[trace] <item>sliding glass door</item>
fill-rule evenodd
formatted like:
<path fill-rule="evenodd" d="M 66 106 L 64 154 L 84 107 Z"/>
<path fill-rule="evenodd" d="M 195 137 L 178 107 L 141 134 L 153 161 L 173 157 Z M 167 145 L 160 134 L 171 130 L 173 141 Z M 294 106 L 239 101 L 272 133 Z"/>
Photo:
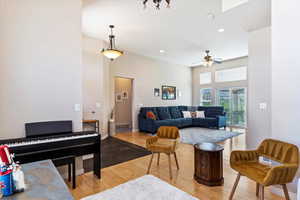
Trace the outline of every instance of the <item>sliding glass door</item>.
<path fill-rule="evenodd" d="M 233 126 L 246 127 L 246 88 L 226 88 L 222 89 L 218 89 L 217 92 L 217 103 L 220 105 L 224 106 L 225 111 L 227 114 L 228 119 L 227 121 L 228 125 Z"/>

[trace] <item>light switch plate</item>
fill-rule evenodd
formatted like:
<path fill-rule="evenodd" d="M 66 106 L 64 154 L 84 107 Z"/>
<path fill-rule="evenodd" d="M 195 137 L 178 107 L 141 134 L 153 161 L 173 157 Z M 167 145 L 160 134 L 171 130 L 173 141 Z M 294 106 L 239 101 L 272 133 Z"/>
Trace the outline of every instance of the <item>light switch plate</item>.
<path fill-rule="evenodd" d="M 266 110 L 267 108 L 267 103 L 264 102 L 259 104 L 259 109 L 262 110 Z"/>
<path fill-rule="evenodd" d="M 74 109 L 76 112 L 80 112 L 81 110 L 81 105 L 80 104 L 76 104 L 74 105 Z"/>

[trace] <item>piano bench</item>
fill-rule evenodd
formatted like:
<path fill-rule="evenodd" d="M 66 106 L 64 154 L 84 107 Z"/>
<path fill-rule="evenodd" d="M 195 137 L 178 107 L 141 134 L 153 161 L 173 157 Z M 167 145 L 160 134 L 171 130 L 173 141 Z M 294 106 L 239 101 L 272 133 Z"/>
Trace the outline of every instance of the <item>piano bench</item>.
<path fill-rule="evenodd" d="M 71 179 L 71 171 L 72 171 L 72 188 L 75 189 L 76 187 L 76 171 L 75 156 L 65 156 L 67 157 L 63 157 L 52 159 L 52 161 L 56 167 L 67 165 L 68 165 L 68 180 L 70 183 Z M 71 166 L 72 166 L 72 170 L 71 170 Z"/>

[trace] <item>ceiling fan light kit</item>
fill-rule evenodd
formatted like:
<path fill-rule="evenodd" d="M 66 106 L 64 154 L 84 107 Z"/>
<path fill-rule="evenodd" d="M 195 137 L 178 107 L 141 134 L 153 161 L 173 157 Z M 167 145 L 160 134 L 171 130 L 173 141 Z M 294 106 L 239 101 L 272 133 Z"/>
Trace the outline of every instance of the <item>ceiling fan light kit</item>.
<path fill-rule="evenodd" d="M 212 66 L 214 62 L 211 56 L 209 55 L 210 51 L 208 50 L 205 51 L 206 55 L 204 58 L 204 64 L 202 64 L 206 67 L 211 67 Z"/>
<path fill-rule="evenodd" d="M 160 9 L 160 5 L 163 0 L 153 0 L 153 2 L 155 5 L 156 9 Z M 149 0 L 143 0 L 144 8 L 146 8 L 148 1 Z M 170 6 L 170 1 L 172 0 L 165 0 L 167 4 L 167 8 L 171 7 Z"/>
<path fill-rule="evenodd" d="M 110 31 L 109 40 L 109 48 L 105 49 L 102 49 L 101 53 L 112 61 L 122 55 L 123 55 L 123 51 L 121 51 L 117 49 L 116 50 L 115 43 L 115 34 L 114 36 L 113 31 L 114 25 L 110 25 L 109 27 L 111 32 Z"/>
<path fill-rule="evenodd" d="M 210 51 L 208 50 L 205 51 L 206 54 L 204 58 L 203 64 L 202 65 L 206 67 L 210 67 L 214 64 L 217 63 L 215 64 L 220 64 L 222 63 L 222 59 L 218 58 L 219 59 L 212 59 L 214 58 L 210 55 Z"/>

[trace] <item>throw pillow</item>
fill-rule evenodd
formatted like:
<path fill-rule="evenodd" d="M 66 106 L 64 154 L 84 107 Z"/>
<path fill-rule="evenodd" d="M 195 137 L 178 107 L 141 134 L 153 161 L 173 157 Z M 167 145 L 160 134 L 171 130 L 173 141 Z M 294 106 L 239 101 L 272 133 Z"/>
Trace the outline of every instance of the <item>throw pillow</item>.
<path fill-rule="evenodd" d="M 146 116 L 149 120 L 150 119 L 156 120 L 157 119 L 155 115 L 152 111 L 148 111 L 146 114 Z"/>
<path fill-rule="evenodd" d="M 191 113 L 190 111 L 182 111 L 184 119 L 185 118 L 192 118 Z"/>
<path fill-rule="evenodd" d="M 205 112 L 203 111 L 196 111 L 196 117 L 199 118 L 205 118 Z"/>
<path fill-rule="evenodd" d="M 197 113 L 195 112 L 191 112 L 192 119 L 193 118 L 197 118 Z"/>

